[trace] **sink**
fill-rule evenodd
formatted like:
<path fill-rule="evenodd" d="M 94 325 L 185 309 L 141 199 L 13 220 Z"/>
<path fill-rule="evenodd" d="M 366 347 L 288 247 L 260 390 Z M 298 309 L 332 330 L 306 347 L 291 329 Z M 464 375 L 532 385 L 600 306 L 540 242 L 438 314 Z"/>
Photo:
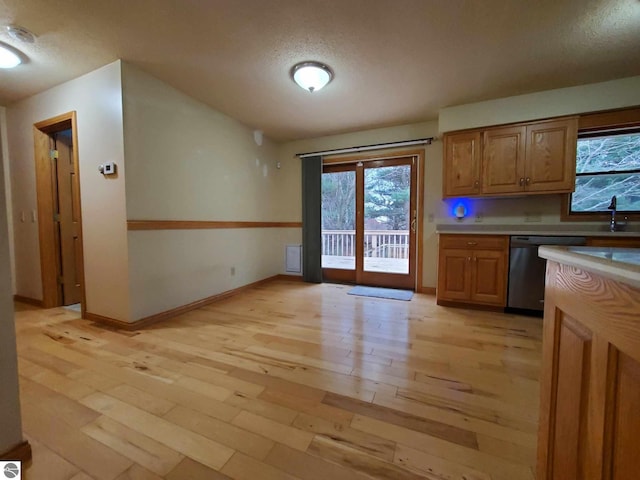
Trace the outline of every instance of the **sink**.
<path fill-rule="evenodd" d="M 640 265 L 640 252 L 636 249 L 614 248 L 602 247 L 604 248 L 584 247 L 570 247 L 567 249 L 571 252 L 604 259 L 614 262 L 637 265 Z"/>

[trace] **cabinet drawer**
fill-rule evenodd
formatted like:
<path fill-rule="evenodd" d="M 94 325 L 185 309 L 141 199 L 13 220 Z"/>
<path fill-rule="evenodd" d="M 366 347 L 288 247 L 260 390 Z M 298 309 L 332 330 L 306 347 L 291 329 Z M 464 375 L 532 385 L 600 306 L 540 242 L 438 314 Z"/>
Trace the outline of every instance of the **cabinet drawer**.
<path fill-rule="evenodd" d="M 591 237 L 587 239 L 587 245 L 590 246 L 606 247 L 627 248 L 640 248 L 640 237 L 620 237 L 616 238 L 608 237 Z"/>
<path fill-rule="evenodd" d="M 509 237 L 505 235 L 468 235 L 446 234 L 440 234 L 440 247 L 450 249 L 475 249 L 506 250 L 509 245 Z"/>

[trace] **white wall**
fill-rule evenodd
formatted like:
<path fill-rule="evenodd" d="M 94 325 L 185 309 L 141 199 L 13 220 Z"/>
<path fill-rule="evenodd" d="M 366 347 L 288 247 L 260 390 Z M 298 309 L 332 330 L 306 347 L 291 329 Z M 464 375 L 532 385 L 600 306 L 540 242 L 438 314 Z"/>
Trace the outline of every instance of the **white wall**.
<path fill-rule="evenodd" d="M 21 417 L 19 399 L 16 345 L 9 251 L 9 237 L 7 220 L 6 197 L 4 174 L 4 169 L 0 168 L 0 387 L 0 454 L 5 453 L 22 441 Z M 0 165 L 5 161 L 4 136 L 0 140 Z M 0 116 L 0 121 L 4 120 Z"/>
<path fill-rule="evenodd" d="M 120 61 L 117 61 L 88 74 L 16 103 L 7 108 L 9 154 L 13 203 L 13 221 L 15 244 L 15 277 L 17 294 L 36 299 L 42 299 L 42 291 L 37 222 L 33 220 L 37 207 L 35 180 L 33 124 L 73 110 L 77 111 L 81 195 L 86 299 L 89 312 L 125 321 L 129 320 L 129 305 L 123 135 Z M 98 171 L 98 165 L 113 160 L 118 166 L 118 177 L 103 177 Z"/>
<path fill-rule="evenodd" d="M 124 141 L 127 170 L 126 191 L 128 220 L 267 221 L 294 221 L 299 220 L 284 204 L 292 199 L 282 195 L 284 175 L 276 167 L 277 147 L 266 137 L 259 146 L 251 129 L 193 99 L 131 65 L 123 62 Z M 234 229 L 151 231 L 129 231 L 129 269 L 132 319 L 138 319 L 190 303 L 283 272 L 284 245 L 299 239 L 299 229 L 260 228 L 256 229 Z"/>

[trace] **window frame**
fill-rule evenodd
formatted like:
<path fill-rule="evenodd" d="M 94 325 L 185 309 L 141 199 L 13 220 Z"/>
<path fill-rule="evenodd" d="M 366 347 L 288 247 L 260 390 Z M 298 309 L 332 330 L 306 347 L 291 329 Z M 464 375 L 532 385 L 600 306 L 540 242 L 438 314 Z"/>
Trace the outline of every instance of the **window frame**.
<path fill-rule="evenodd" d="M 599 112 L 588 114 L 584 114 L 579 117 L 578 132 L 578 137 L 586 137 L 592 135 L 611 133 L 618 133 L 622 134 L 627 132 L 631 133 L 640 130 L 640 107 L 627 108 L 628 109 Z M 561 211 L 561 221 L 592 221 L 609 220 L 611 217 L 610 213 L 602 212 L 571 212 L 571 194 L 562 194 Z M 640 212 L 622 212 L 619 214 L 628 220 L 640 220 Z M 616 172 L 602 172 L 601 174 L 612 173 Z M 575 174 L 577 178 L 581 174 Z"/>

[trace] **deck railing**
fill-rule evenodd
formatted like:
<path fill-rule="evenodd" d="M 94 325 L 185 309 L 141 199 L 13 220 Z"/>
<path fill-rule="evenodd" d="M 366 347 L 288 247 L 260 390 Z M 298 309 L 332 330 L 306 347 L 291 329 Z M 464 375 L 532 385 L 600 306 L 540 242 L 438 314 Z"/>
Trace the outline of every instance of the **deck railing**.
<path fill-rule="evenodd" d="M 365 247 L 364 254 L 365 257 L 391 258 L 397 258 L 404 259 L 409 258 L 409 230 L 365 230 L 364 235 L 364 243 Z M 322 255 L 333 256 L 355 256 L 355 231 L 351 230 L 322 230 Z"/>

